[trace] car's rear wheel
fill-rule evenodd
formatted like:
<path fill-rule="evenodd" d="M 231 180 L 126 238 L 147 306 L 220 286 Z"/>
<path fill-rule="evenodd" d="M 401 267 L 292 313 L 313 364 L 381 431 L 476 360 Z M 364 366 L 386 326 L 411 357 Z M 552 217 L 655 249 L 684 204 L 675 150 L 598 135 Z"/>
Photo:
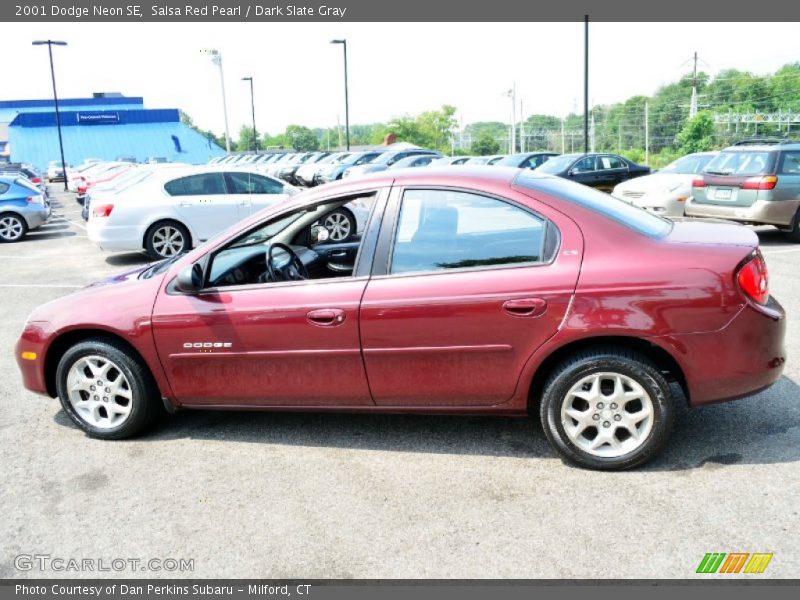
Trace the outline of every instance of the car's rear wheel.
<path fill-rule="evenodd" d="M 357 224 L 354 215 L 348 209 L 338 209 L 333 211 L 321 220 L 321 224 L 328 230 L 331 242 L 344 242 L 348 240 L 356 234 Z"/>
<path fill-rule="evenodd" d="M 21 240 L 27 232 L 28 228 L 24 219 L 18 215 L 11 213 L 0 214 L 0 242 L 9 243 L 15 242 Z"/>
<path fill-rule="evenodd" d="M 56 373 L 56 388 L 63 408 L 72 421 L 90 436 L 103 439 L 122 439 L 136 435 L 146 428 L 163 410 L 160 400 L 158 389 L 149 372 L 133 354 L 121 345 L 110 340 L 86 340 L 68 349 L 59 362 Z"/>
<path fill-rule="evenodd" d="M 157 260 L 168 258 L 187 252 L 191 246 L 191 239 L 190 234 L 187 228 L 181 224 L 174 221 L 162 221 L 151 226 L 145 236 L 145 248 L 149 256 Z"/>
<path fill-rule="evenodd" d="M 542 423 L 546 436 L 554 447 L 566 460 L 583 467 L 601 470 L 620 470 L 638 466 L 650 460 L 661 451 L 671 433 L 673 418 L 673 406 L 669 384 L 655 365 L 644 356 L 624 349 L 608 349 L 578 354 L 557 366 L 545 385 L 540 410 Z"/>
<path fill-rule="evenodd" d="M 791 229 L 784 232 L 785 237 L 791 241 L 798 243 L 800 243 L 800 208 L 796 213 L 793 219 Z"/>

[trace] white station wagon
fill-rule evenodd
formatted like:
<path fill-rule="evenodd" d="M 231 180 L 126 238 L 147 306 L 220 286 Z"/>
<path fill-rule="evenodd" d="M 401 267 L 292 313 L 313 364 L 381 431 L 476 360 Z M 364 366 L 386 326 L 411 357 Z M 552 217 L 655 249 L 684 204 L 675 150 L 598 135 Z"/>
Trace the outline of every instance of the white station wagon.
<path fill-rule="evenodd" d="M 103 249 L 111 251 L 144 251 L 154 259 L 168 258 L 187 251 L 238 221 L 266 207 L 285 200 L 299 190 L 276 179 L 244 169 L 214 165 L 208 166 L 155 170 L 143 180 L 112 195 L 92 200 L 87 226 L 89 239 Z"/>

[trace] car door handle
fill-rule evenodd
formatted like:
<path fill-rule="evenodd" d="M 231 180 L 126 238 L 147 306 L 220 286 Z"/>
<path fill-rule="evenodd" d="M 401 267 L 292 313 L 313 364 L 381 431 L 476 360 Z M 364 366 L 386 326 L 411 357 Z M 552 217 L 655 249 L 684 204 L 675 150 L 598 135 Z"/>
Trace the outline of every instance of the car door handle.
<path fill-rule="evenodd" d="M 311 324 L 323 327 L 329 327 L 341 325 L 345 320 L 346 316 L 344 310 L 340 309 L 320 309 L 316 310 L 313 310 L 307 313 L 306 317 Z"/>
<path fill-rule="evenodd" d="M 193 204 L 191 202 L 187 201 L 181 201 L 180 204 L 181 207 L 189 207 Z"/>
<path fill-rule="evenodd" d="M 334 258 L 342 258 L 347 256 L 347 252 L 345 251 L 335 251 L 331 252 L 330 256 Z"/>
<path fill-rule="evenodd" d="M 547 307 L 547 302 L 541 298 L 525 298 L 523 299 L 509 300 L 503 303 L 503 308 L 509 315 L 520 317 L 534 317 L 539 316 L 545 312 Z"/>

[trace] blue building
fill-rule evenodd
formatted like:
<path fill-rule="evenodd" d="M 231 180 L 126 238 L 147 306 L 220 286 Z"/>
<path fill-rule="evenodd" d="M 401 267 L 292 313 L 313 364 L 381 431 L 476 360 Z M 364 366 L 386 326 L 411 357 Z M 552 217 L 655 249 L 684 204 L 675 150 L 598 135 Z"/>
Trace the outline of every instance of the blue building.
<path fill-rule="evenodd" d="M 225 151 L 213 142 L 181 122 L 178 109 L 145 109 L 142 97 L 125 97 L 118 94 L 96 94 L 91 98 L 64 99 L 59 101 L 65 161 L 70 164 L 78 164 L 87 158 L 110 160 L 123 156 L 133 156 L 141 163 L 149 157 L 163 157 L 170 161 L 197 164 L 205 163 L 211 158 L 224 155 Z M 0 155 L 11 161 L 30 164 L 44 170 L 50 162 L 60 160 L 54 104 L 52 100 L 0 101 Z"/>

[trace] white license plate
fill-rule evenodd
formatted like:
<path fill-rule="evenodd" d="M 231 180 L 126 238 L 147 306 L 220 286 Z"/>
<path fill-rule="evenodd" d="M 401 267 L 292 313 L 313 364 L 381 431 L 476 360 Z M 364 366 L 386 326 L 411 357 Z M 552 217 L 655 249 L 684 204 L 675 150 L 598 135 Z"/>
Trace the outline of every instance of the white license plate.
<path fill-rule="evenodd" d="M 720 200 L 724 201 L 727 200 L 731 200 L 732 196 L 732 189 L 728 188 L 720 188 L 716 189 L 714 197 L 716 200 Z"/>

